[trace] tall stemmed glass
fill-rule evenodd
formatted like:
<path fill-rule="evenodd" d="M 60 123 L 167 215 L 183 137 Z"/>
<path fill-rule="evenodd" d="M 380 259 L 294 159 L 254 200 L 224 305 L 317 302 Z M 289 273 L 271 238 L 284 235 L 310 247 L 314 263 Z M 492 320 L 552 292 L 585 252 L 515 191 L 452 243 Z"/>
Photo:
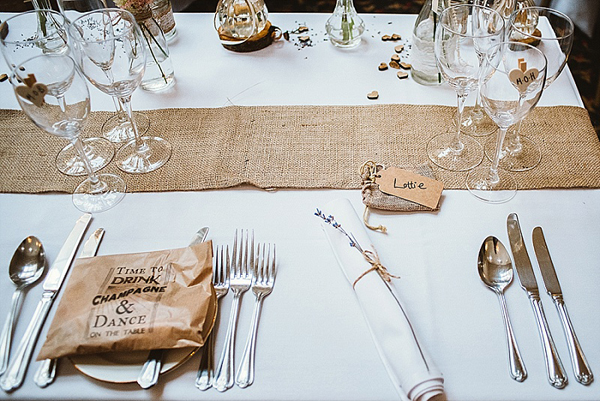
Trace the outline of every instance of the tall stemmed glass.
<path fill-rule="evenodd" d="M 34 10 L 15 15 L 3 22 L 0 37 L 0 48 L 7 64 L 11 70 L 25 61 L 35 56 L 45 54 L 70 54 L 69 38 L 67 34 L 68 22 L 60 13 L 50 10 Z M 110 142 L 104 139 L 94 137 L 83 140 L 85 150 L 93 170 L 98 171 L 107 165 L 114 158 L 114 147 Z M 69 144 L 58 153 L 55 160 L 56 168 L 64 174 L 72 176 L 82 176 L 87 174 L 84 164 L 72 144 Z"/>
<path fill-rule="evenodd" d="M 477 85 L 480 67 L 479 59 L 492 44 L 502 42 L 504 34 L 504 22 L 501 15 L 493 10 L 482 6 L 470 4 L 464 4 L 448 7 L 441 13 L 439 27 L 436 32 L 435 52 L 438 67 L 444 78 L 453 88 L 456 92 L 458 109 L 455 132 L 450 131 L 436 136 L 430 140 L 427 146 L 427 153 L 430 159 L 437 165 L 445 169 L 453 171 L 467 171 L 477 166 L 483 160 L 483 148 L 478 141 L 469 136 L 461 135 L 461 124 L 464 107 L 467 96 Z"/>
<path fill-rule="evenodd" d="M 476 137 L 486 136 L 491 134 L 497 130 L 497 126 L 486 114 L 481 106 L 479 91 L 477 87 L 476 92 L 476 100 L 473 108 L 465 111 L 462 120 L 461 129 L 463 133 Z M 484 6 L 492 9 L 500 13 L 504 20 L 505 24 L 505 31 L 507 27 L 510 15 L 516 9 L 517 0 L 475 0 L 473 4 Z M 480 67 L 483 62 L 483 54 L 480 54 Z"/>
<path fill-rule="evenodd" d="M 85 122 L 90 110 L 90 97 L 86 82 L 71 58 L 65 55 L 41 55 L 30 59 L 19 65 L 12 73 L 11 80 L 17 100 L 25 113 L 38 127 L 51 134 L 70 140 L 74 147 L 79 153 L 89 177 L 77 186 L 72 196 L 74 206 L 85 212 L 100 212 L 110 209 L 121 201 L 125 195 L 126 187 L 125 183 L 119 176 L 112 174 L 96 174 L 91 167 L 80 137 Z"/>
<path fill-rule="evenodd" d="M 481 166 L 468 173 L 466 184 L 470 192 L 479 199 L 492 203 L 500 203 L 508 201 L 515 196 L 517 189 L 516 181 L 510 172 L 499 169 L 500 154 L 507 130 L 512 126 L 520 121 L 536 106 L 543 92 L 547 74 L 547 65 L 546 58 L 541 51 L 534 47 L 520 42 L 504 42 L 490 50 L 483 67 L 480 82 L 481 99 L 485 111 L 499 128 L 496 140 L 496 152 L 490 167 Z"/>
<path fill-rule="evenodd" d="M 545 88 L 552 84 L 561 73 L 565 66 L 572 47 L 574 32 L 574 24 L 568 16 L 556 10 L 542 7 L 528 7 L 519 9 L 512 14 L 507 29 L 508 39 L 531 44 L 544 53 L 548 63 Z M 500 167 L 510 171 L 526 171 L 534 168 L 540 163 L 542 155 L 539 145 L 532 139 L 520 133 L 521 122 L 508 131 L 501 153 Z M 487 157 L 492 159 L 495 152 L 495 143 L 488 141 L 484 146 Z"/>
<path fill-rule="evenodd" d="M 117 97 L 112 97 L 116 112 L 105 121 L 101 130 L 103 137 L 115 143 L 121 143 L 131 141 L 134 137 L 134 132 L 128 118 Z M 59 0 L 57 1 L 60 12 L 72 21 L 76 19 L 87 12 L 111 7 L 115 7 L 113 0 Z M 135 120 L 139 131 L 144 134 L 148 131 L 150 125 L 150 121 L 147 115 L 138 111 L 134 111 Z"/>
<path fill-rule="evenodd" d="M 171 153 L 171 145 L 165 140 L 159 137 L 141 136 L 137 128 L 130 104 L 132 94 L 139 85 L 145 71 L 146 55 L 143 36 L 132 14 L 122 9 L 103 9 L 89 12 L 74 20 L 69 31 L 74 41 L 78 62 L 84 74 L 92 84 L 105 93 L 117 97 L 127 115 L 136 137 L 122 146 L 117 153 L 115 160 L 119 169 L 129 173 L 145 173 L 153 171 L 161 167 L 169 160 Z"/>

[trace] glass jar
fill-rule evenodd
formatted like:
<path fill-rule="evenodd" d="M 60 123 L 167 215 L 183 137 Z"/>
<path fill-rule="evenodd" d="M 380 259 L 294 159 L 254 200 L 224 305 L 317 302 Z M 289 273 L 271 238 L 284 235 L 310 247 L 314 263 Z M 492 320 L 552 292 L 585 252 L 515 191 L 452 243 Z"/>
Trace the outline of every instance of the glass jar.
<path fill-rule="evenodd" d="M 411 71 L 413 79 L 418 83 L 425 85 L 437 85 L 442 83 L 442 77 L 437 66 L 434 47 L 435 47 L 435 34 L 440 14 L 449 4 L 450 0 L 426 0 L 418 16 L 414 26 L 412 38 L 411 61 Z"/>
<path fill-rule="evenodd" d="M 163 31 L 166 40 L 170 42 L 171 40 L 175 38 L 177 32 L 176 30 L 174 17 L 172 7 L 171 0 L 153 0 L 151 6 L 153 17 L 158 23 Z"/>
<path fill-rule="evenodd" d="M 215 28 L 223 45 L 237 45 L 246 42 L 252 37 L 259 34 L 267 28 L 268 12 L 267 8 L 263 0 L 220 0 L 217 6 L 214 20 Z"/>
<path fill-rule="evenodd" d="M 336 6 L 333 13 L 327 21 L 326 28 L 331 43 L 338 47 L 351 48 L 358 46 L 365 28 L 364 22 L 356 11 L 353 0 L 337 0 Z"/>

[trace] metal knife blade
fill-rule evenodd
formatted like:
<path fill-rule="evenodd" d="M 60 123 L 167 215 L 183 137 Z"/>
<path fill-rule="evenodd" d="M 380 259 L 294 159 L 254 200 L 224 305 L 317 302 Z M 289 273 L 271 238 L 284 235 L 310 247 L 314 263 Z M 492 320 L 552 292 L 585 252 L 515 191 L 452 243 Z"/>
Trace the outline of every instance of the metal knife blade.
<path fill-rule="evenodd" d="M 34 381 L 40 388 L 44 388 L 53 383 L 56 376 L 56 372 L 58 361 L 58 359 L 46 359 L 40 363 L 34 377 Z M 81 252 L 80 258 L 86 258 L 95 256 L 105 231 L 101 227 L 92 234 L 84 244 L 82 254 Z"/>
<path fill-rule="evenodd" d="M 543 280 L 548 294 L 552 296 L 557 295 L 562 295 L 562 291 L 555 270 L 552 260 L 551 260 L 547 245 L 541 227 L 535 227 L 532 236 L 534 249 L 542 275 Z"/>
<path fill-rule="evenodd" d="M 164 350 L 160 349 L 151 350 L 146 361 L 143 366 L 139 374 L 137 381 L 140 386 L 144 389 L 148 389 L 156 384 L 158 380 L 162 366 L 162 361 Z M 209 230 L 209 227 L 203 227 L 195 234 L 189 246 L 193 246 L 205 241 Z"/>
<path fill-rule="evenodd" d="M 64 244 L 51 268 L 48 272 L 47 276 L 43 284 L 44 291 L 50 291 L 56 293 L 59 289 L 64 279 L 73 259 L 84 234 L 91 220 L 92 214 L 86 213 L 78 219 L 71 233 Z"/>
<path fill-rule="evenodd" d="M 524 243 L 518 218 L 517 213 L 511 213 L 507 219 L 507 229 L 511 248 L 517 272 L 521 287 L 528 292 L 540 294 L 528 253 Z"/>
<path fill-rule="evenodd" d="M 56 294 L 60 288 L 83 236 L 92 218 L 91 214 L 86 213 L 78 219 L 74 227 L 63 245 L 44 282 L 43 287 L 44 291 L 42 297 L 37 306 L 31 321 L 20 343 L 16 353 L 15 358 L 8 368 L 0 383 L 1 388 L 7 392 L 15 390 L 22 384 L 38 337 Z"/>

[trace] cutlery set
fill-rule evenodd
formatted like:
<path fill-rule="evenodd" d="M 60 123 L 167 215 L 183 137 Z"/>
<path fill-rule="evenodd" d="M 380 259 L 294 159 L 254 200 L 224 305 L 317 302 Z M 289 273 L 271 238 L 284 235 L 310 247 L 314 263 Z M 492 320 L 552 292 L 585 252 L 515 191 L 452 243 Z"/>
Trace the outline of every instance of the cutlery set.
<path fill-rule="evenodd" d="M 519 282 L 529 298 L 536 322 L 544 356 L 547 377 L 551 385 L 559 389 L 564 388 L 569 382 L 548 326 L 535 276 L 522 234 L 517 214 L 513 213 L 507 217 L 507 231 Z M 493 237 L 487 237 L 479 253 L 478 267 L 482 282 L 499 295 L 508 342 L 510 373 L 513 379 L 520 382 L 526 379 L 527 373 L 519 352 L 509 319 L 503 293 L 504 289 L 512 280 L 512 266 L 508 252 L 499 240 Z M 542 228 L 537 226 L 532 233 L 533 246 L 546 290 L 556 306 L 564 331 L 576 380 L 583 385 L 589 385 L 593 380 L 592 372 L 582 350 L 567 312 L 558 278 L 547 247 Z"/>

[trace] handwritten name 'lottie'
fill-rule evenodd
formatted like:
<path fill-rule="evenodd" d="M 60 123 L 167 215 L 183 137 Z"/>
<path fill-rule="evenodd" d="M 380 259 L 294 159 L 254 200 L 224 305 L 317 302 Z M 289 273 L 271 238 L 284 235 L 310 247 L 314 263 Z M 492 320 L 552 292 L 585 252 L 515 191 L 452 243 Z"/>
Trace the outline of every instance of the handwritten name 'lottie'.
<path fill-rule="evenodd" d="M 427 188 L 423 182 L 411 181 L 404 182 L 404 183 L 399 185 L 396 178 L 394 178 L 394 188 L 409 189 L 417 189 L 426 190 Z"/>

